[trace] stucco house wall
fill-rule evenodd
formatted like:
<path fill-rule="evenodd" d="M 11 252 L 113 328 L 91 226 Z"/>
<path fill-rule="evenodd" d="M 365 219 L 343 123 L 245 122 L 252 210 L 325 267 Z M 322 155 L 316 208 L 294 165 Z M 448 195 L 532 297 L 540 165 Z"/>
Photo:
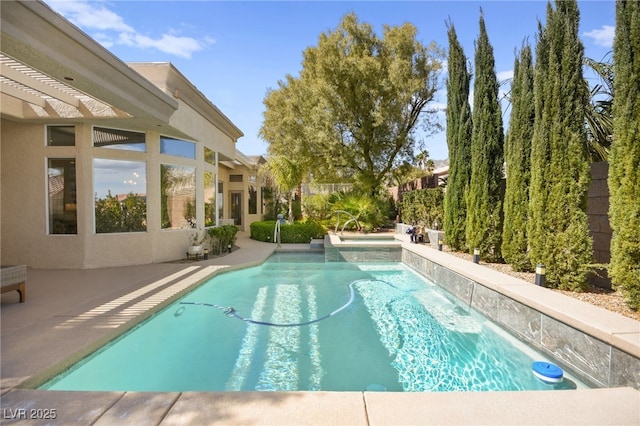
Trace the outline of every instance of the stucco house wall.
<path fill-rule="evenodd" d="M 218 187 L 205 189 L 205 171 L 213 173 L 224 185 L 222 219 L 229 216 L 229 173 L 254 173 L 253 167 L 235 147 L 236 140 L 244 135 L 230 120 L 170 63 L 124 63 L 40 1 L 34 2 L 2 1 L 0 7 L 3 72 L 10 80 L 2 85 L 0 135 L 0 255 L 3 264 L 24 264 L 37 268 L 91 268 L 160 262 L 184 258 L 192 229 L 162 229 L 161 196 L 161 163 L 195 168 L 196 229 L 205 228 L 204 196 L 216 192 Z M 124 160 L 144 163 L 146 186 L 139 191 L 146 199 L 146 232 L 96 233 L 94 159 Z M 53 234 L 49 228 L 49 181 L 46 161 L 51 158 L 74 159 L 76 183 L 77 233 Z M 94 146 L 94 126 L 144 133 L 147 146 L 143 152 Z M 161 135 L 195 143 L 195 159 L 160 153 Z M 73 125 L 75 129 L 75 146 L 47 146 L 46 137 L 48 125 Z M 215 165 L 205 161 L 205 146 L 216 153 Z M 37 71 L 37 78 L 19 70 L 24 66 Z M 243 224 L 251 223 L 244 216 Z"/>

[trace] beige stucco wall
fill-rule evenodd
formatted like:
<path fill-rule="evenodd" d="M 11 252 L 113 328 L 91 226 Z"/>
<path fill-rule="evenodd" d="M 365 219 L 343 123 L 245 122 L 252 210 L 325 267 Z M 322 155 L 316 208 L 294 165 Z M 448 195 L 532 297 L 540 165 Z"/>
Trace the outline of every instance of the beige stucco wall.
<path fill-rule="evenodd" d="M 2 120 L 1 148 L 1 226 L 2 238 L 1 255 L 3 264 L 19 263 L 38 268 L 91 268 L 160 262 L 184 258 L 189 241 L 190 230 L 161 230 L 160 163 L 196 166 L 196 191 L 198 228 L 204 228 L 204 169 L 217 173 L 219 168 L 204 162 L 204 145 L 217 152 L 221 147 L 235 146 L 233 141 L 181 102 L 179 112 L 172 120 L 172 125 L 185 131 L 196 144 L 196 160 L 160 154 L 159 140 L 160 132 L 147 130 L 147 149 L 146 153 L 92 147 L 92 123 L 76 124 L 76 147 L 45 147 L 45 125 Z M 96 234 L 94 226 L 93 158 L 106 158 L 146 162 L 147 232 L 103 234 Z M 47 230 L 47 193 L 46 162 L 49 157 L 76 158 L 78 235 L 48 235 Z M 228 214 L 228 187 L 225 187 L 225 215 Z M 167 136 L 174 136 L 169 132 L 162 132 Z M 104 122 L 99 125 L 109 127 Z"/>
<path fill-rule="evenodd" d="M 0 94 L 2 109 L 0 147 L 0 257 L 3 264 L 18 263 L 37 268 L 91 268 L 159 262 L 184 258 L 192 231 L 188 229 L 161 230 L 160 163 L 196 167 L 196 206 L 197 228 L 204 229 L 204 171 L 217 173 L 225 167 L 204 162 L 204 146 L 220 154 L 228 162 L 236 159 L 235 141 L 244 134 L 231 121 L 170 63 L 126 64 L 41 2 L 2 2 L 2 54 L 11 60 L 4 63 L 10 80 L 14 80 L 13 89 Z M 96 234 L 94 223 L 94 197 L 93 166 L 95 158 L 146 162 L 146 189 L 147 211 L 147 231 L 132 233 Z M 77 235 L 50 235 L 48 231 L 47 158 L 75 158 L 76 187 Z M 146 133 L 146 153 L 94 147 L 92 143 L 93 125 L 104 127 Z M 160 154 L 160 135 L 196 142 L 196 159 L 189 159 Z M 46 125 L 75 125 L 76 145 L 72 147 L 47 147 L 45 141 Z M 61 91 L 38 82 L 40 78 L 52 79 L 66 89 Z"/>

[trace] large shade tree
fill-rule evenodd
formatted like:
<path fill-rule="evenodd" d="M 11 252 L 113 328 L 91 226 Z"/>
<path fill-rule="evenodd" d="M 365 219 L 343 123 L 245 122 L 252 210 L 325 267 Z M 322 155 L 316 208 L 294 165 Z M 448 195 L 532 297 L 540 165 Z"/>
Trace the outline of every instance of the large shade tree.
<path fill-rule="evenodd" d="M 616 6 L 616 29 L 614 47 L 615 76 L 614 81 L 616 96 L 613 102 L 614 136 L 610 156 L 609 183 L 610 195 L 610 221 L 613 231 L 609 272 L 613 285 L 621 289 L 629 305 L 634 309 L 640 309 L 640 82 L 640 1 L 617 1 Z"/>
<path fill-rule="evenodd" d="M 307 48 L 303 55 L 302 69 L 298 77 L 289 76 L 275 89 L 268 92 L 264 101 L 266 109 L 260 135 L 269 145 L 269 152 L 307 157 L 315 178 L 324 174 L 352 176 L 364 191 L 373 194 L 380 188 L 389 172 L 404 161 L 411 161 L 415 150 L 420 148 L 416 135 L 419 124 L 423 122 L 429 131 L 434 129 L 435 109 L 428 108 L 437 90 L 443 54 L 435 44 L 425 45 L 418 41 L 416 27 L 408 23 L 400 26 L 384 26 L 382 38 L 376 34 L 370 24 L 359 22 L 356 14 L 347 14 L 341 21 L 337 29 L 320 35 L 317 46 Z"/>

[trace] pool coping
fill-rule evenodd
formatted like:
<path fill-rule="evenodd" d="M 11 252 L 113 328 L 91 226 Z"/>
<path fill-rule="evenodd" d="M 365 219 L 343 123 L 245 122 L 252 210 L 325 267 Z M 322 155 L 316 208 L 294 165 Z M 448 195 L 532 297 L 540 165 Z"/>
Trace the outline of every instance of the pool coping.
<path fill-rule="evenodd" d="M 640 424 L 640 392 L 629 387 L 549 392 L 426 393 L 420 394 L 356 392 L 281 392 L 267 393 L 251 392 L 229 393 L 202 392 L 165 393 L 108 392 L 66 392 L 23 389 L 19 385 L 39 374 L 63 358 L 112 333 L 120 334 L 127 321 L 111 329 L 100 329 L 100 318 L 92 318 L 78 323 L 72 331 L 64 335 L 67 339 L 63 345 L 57 339 L 55 326 L 65 321 L 82 319 L 84 314 L 149 285 L 161 277 L 182 271 L 190 265 L 152 266 L 85 272 L 73 271 L 30 271 L 36 278 L 52 285 L 54 278 L 63 283 L 88 277 L 99 281 L 102 273 L 107 276 L 119 273 L 131 280 L 130 284 L 97 297 L 89 291 L 84 299 L 67 293 L 59 300 L 43 286 L 39 291 L 37 282 L 31 282 L 35 288 L 29 301 L 36 309 L 43 302 L 41 311 L 50 309 L 46 314 L 35 312 L 20 318 L 26 304 L 6 303 L 3 295 L 2 318 L 2 393 L 3 423 L 22 422 L 31 423 L 30 419 L 18 418 L 23 409 L 56 409 L 57 417 L 52 424 L 109 424 L 114 419 L 141 419 L 140 424 L 274 424 L 458 424 L 462 423 L 491 424 Z M 275 249 L 274 245 L 254 242 L 241 234 L 238 245 L 243 249 L 222 258 L 199 264 L 198 272 L 210 267 L 218 272 L 262 263 Z M 193 271 L 180 290 L 155 304 L 156 311 L 201 282 Z M 129 321 L 144 319 L 154 311 L 146 310 L 127 317 Z M 47 308 L 46 301 L 38 302 L 38 292 L 50 298 L 50 304 L 59 303 L 58 309 Z M 143 302 L 144 296 L 121 306 L 123 311 Z M 546 410 L 531 412 L 533 402 L 546 406 Z M 283 250 L 305 249 L 284 245 Z M 422 250 L 428 248 L 420 246 L 408 250 Z M 121 314 L 112 311 L 111 320 Z M 579 322 L 588 320 L 578 315 Z M 135 276 L 138 271 L 145 279 Z"/>

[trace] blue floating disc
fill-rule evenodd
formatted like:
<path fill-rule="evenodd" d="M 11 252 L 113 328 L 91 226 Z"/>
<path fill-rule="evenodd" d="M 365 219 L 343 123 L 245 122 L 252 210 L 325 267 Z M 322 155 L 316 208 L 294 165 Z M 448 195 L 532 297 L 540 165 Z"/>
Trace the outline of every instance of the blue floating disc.
<path fill-rule="evenodd" d="M 555 365 L 548 362 L 540 361 L 535 361 L 532 365 L 533 374 L 542 381 L 550 383 L 560 383 L 563 379 L 563 370 L 559 367 Z"/>

